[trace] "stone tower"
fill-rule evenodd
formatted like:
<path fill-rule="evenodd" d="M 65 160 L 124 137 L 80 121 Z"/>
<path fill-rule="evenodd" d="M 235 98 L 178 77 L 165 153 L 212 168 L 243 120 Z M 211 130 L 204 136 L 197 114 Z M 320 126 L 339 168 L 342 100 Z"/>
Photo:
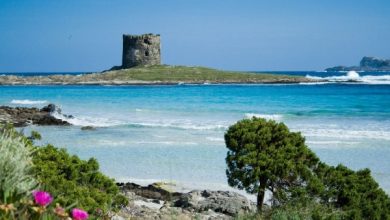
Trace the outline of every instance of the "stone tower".
<path fill-rule="evenodd" d="M 123 35 L 123 49 L 122 64 L 122 68 L 128 68 L 136 66 L 153 65 L 161 65 L 160 44 L 160 35 L 146 34 L 142 35 Z"/>

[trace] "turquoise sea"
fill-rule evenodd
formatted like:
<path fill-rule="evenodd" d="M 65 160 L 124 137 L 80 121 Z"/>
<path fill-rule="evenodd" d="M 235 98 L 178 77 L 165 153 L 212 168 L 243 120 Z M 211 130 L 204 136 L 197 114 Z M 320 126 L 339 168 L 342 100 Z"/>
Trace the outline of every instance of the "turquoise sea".
<path fill-rule="evenodd" d="M 74 115 L 73 119 L 67 120 L 75 126 L 61 127 L 31 126 L 23 129 L 27 134 L 31 129 L 39 131 L 44 136 L 40 144 L 49 143 L 66 148 L 71 152 L 83 158 L 96 157 L 100 163 L 103 172 L 119 181 L 133 181 L 141 183 L 148 183 L 158 181 L 169 181 L 191 188 L 203 188 L 222 189 L 227 188 L 225 173 L 225 162 L 226 150 L 223 138 L 224 133 L 228 126 L 243 118 L 257 116 L 284 122 L 294 131 L 301 131 L 306 138 L 307 145 L 324 161 L 333 165 L 342 163 L 354 169 L 370 168 L 375 178 L 386 191 L 390 194 L 390 94 L 389 73 L 364 74 L 358 75 L 342 73 L 336 76 L 325 76 L 315 72 L 303 73 L 309 77 L 327 77 L 335 83 L 320 84 L 272 85 L 186 85 L 164 86 L 0 86 L 0 105 L 41 107 L 51 102 L 61 107 L 63 114 Z M 83 131 L 79 128 L 86 125 L 97 126 L 97 131 Z M 349 78 L 361 78 L 361 83 L 348 83 Z M 61 113 L 55 116 L 62 119 Z"/>

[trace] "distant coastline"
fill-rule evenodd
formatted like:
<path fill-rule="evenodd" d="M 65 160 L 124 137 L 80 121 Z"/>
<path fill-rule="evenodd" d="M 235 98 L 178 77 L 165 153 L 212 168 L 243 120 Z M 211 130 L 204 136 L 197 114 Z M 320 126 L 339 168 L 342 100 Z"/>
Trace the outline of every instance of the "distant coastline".
<path fill-rule="evenodd" d="M 366 56 L 361 59 L 359 66 L 337 66 L 329 68 L 326 69 L 327 72 L 351 71 L 390 71 L 390 59 L 382 59 L 374 57 L 368 57 Z"/>

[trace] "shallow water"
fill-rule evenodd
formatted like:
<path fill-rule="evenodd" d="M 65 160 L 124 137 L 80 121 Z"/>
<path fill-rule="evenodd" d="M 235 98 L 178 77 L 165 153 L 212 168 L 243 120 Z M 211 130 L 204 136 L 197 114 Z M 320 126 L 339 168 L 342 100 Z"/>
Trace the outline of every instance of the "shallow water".
<path fill-rule="evenodd" d="M 323 85 L 201 85 L 155 86 L 0 86 L 0 105 L 41 107 L 49 103 L 55 103 L 61 107 L 63 113 L 75 116 L 70 122 L 76 126 L 68 127 L 39 127 L 33 126 L 23 129 L 27 132 L 32 129 L 39 131 L 43 137 L 42 143 L 50 143 L 64 147 L 83 158 L 96 157 L 100 163 L 102 171 L 120 181 L 150 182 L 163 180 L 176 182 L 189 187 L 225 188 L 227 184 L 225 174 L 225 162 L 226 150 L 223 139 L 223 135 L 228 126 L 245 117 L 260 116 L 284 122 L 294 131 L 301 131 L 306 138 L 307 144 L 322 160 L 334 165 L 342 163 L 354 169 L 370 167 L 375 178 L 386 191 L 390 193 L 390 85 L 348 84 L 327 84 Z M 79 128 L 86 125 L 98 126 L 97 131 L 83 131 Z"/>

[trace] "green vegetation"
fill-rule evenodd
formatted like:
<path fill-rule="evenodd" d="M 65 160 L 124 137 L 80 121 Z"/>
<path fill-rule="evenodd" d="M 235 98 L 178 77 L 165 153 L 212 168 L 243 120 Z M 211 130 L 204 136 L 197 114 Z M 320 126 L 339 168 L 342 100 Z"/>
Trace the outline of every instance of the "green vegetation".
<path fill-rule="evenodd" d="M 106 72 L 102 74 L 95 74 L 95 76 L 102 80 L 121 80 L 126 81 L 130 80 L 141 81 L 173 83 L 183 82 L 194 83 L 202 83 L 206 82 L 215 83 L 234 83 L 279 82 L 296 82 L 307 81 L 307 79 L 303 77 L 272 74 L 268 74 L 264 73 L 262 74 L 242 72 L 225 71 L 202 67 L 173 66 L 163 65 L 157 65 L 159 66 L 136 67 L 128 69 L 116 70 Z"/>
<path fill-rule="evenodd" d="M 122 195 L 118 195 L 119 191 L 114 181 L 99 172 L 99 166 L 97 161 L 92 158 L 87 161 L 79 159 L 77 156 L 68 154 L 64 149 L 58 149 L 50 145 L 38 148 L 34 155 L 33 162 L 35 166 L 35 171 L 39 180 L 42 184 L 42 189 L 51 193 L 55 198 L 54 202 L 59 203 L 65 206 L 71 205 L 76 202 L 79 207 L 86 210 L 90 213 L 96 213 L 97 209 L 101 212 L 105 212 L 112 208 L 120 208 L 121 205 L 126 205 L 127 200 Z"/>
<path fill-rule="evenodd" d="M 228 166 L 227 173 L 229 185 L 243 189 L 250 193 L 258 193 L 258 209 L 262 214 L 253 216 L 245 216 L 245 218 L 258 219 L 377 219 L 390 219 L 390 199 L 371 176 L 370 171 L 366 169 L 355 171 L 341 165 L 334 167 L 321 162 L 316 156 L 305 144 L 304 138 L 298 133 L 290 132 L 284 124 L 259 118 L 243 119 L 231 126 L 225 134 L 225 139 L 228 150 L 226 161 Z M 271 208 L 262 213 L 264 194 L 267 189 L 271 196 Z"/>
<path fill-rule="evenodd" d="M 319 160 L 314 153 L 309 150 L 304 143 L 304 138 L 298 133 L 290 132 L 285 124 L 254 117 L 253 119 L 245 119 L 230 127 L 225 135 L 225 139 L 228 150 L 229 149 L 226 160 L 228 166 L 227 173 L 229 185 L 243 189 L 250 193 L 257 193 L 257 201 L 258 211 L 262 209 L 266 189 L 272 193 L 273 203 L 280 203 L 291 200 L 293 196 L 300 196 L 303 190 L 302 187 L 308 185 L 309 181 L 312 177 L 312 171 Z"/>
<path fill-rule="evenodd" d="M 33 149 L 30 147 L 26 147 L 24 138 L 19 137 L 15 137 L 13 133 L 0 127 L 0 218 L 12 211 L 14 208 L 19 206 L 23 199 L 30 195 L 37 186 L 37 182 L 34 177 L 33 173 L 32 154 Z"/>
<path fill-rule="evenodd" d="M 0 215 L 1 219 L 28 219 L 32 218 L 34 213 L 43 213 L 47 210 L 53 210 L 54 204 L 58 203 L 65 207 L 71 208 L 76 207 L 86 210 L 94 217 L 104 217 L 107 211 L 115 210 L 128 203 L 127 199 L 123 196 L 119 194 L 119 190 L 114 181 L 99 172 L 99 166 L 96 160 L 92 158 L 87 161 L 80 159 L 76 156 L 69 155 L 64 149 L 59 149 L 50 145 L 39 147 L 33 145 L 33 140 L 41 136 L 34 131 L 30 137 L 26 137 L 15 131 L 12 127 L 6 126 L 0 126 Z M 54 199 L 50 208 L 35 206 L 32 200 L 32 191 L 40 189 L 49 192 Z M 46 219 L 51 219 L 49 215 Z"/>
<path fill-rule="evenodd" d="M 324 187 L 319 197 L 322 203 L 327 204 L 345 211 L 345 215 L 350 219 L 390 219 L 390 199 L 386 193 L 381 189 L 376 181 L 372 177 L 369 169 L 365 169 L 354 171 L 342 165 L 339 165 L 335 167 L 321 164 L 315 172 L 318 177 L 321 181 Z"/>
<path fill-rule="evenodd" d="M 163 65 L 156 65 L 154 66 L 149 66 L 135 67 L 127 69 L 111 70 L 100 73 L 86 74 L 74 76 L 75 75 L 51 75 L 46 77 L 36 76 L 27 77 L 19 76 L 8 76 L 0 77 L 0 84 L 5 85 L 29 84 L 30 85 L 72 84 L 93 85 L 97 84 L 101 85 L 124 84 L 144 84 L 148 85 L 159 84 L 168 84 L 191 83 L 195 84 L 212 83 L 243 83 L 288 83 L 313 82 L 313 80 L 300 76 L 296 76 L 276 74 L 258 73 L 243 72 L 225 71 L 202 67 L 175 66 Z"/>

